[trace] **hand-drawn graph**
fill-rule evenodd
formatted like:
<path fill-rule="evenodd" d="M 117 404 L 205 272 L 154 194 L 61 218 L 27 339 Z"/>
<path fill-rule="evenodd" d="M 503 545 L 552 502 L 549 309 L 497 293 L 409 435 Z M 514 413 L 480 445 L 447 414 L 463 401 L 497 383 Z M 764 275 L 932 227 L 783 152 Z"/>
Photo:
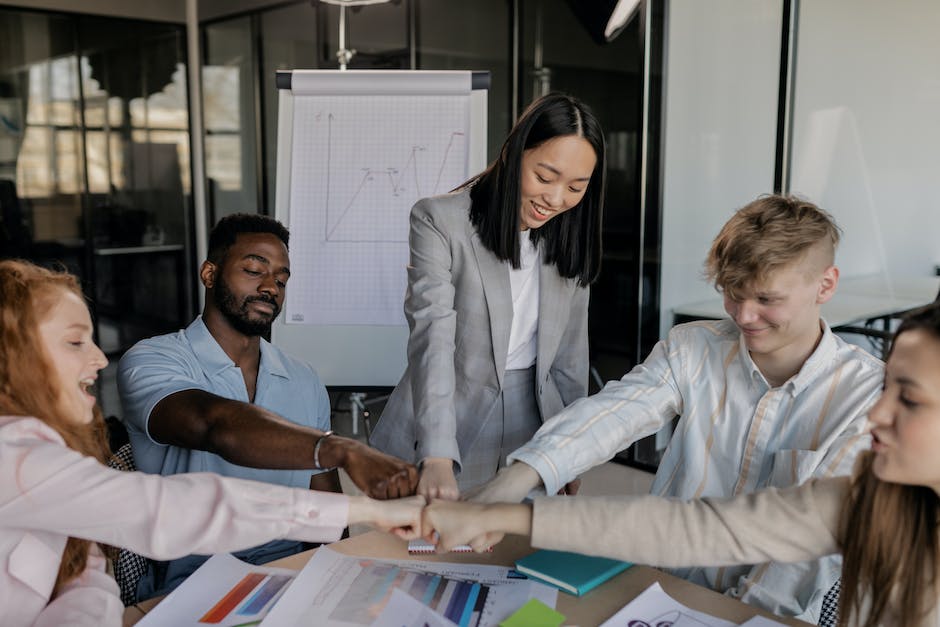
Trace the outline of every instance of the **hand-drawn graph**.
<path fill-rule="evenodd" d="M 467 95 L 359 96 L 344 95 L 297 98 L 294 111 L 290 198 L 291 257 L 295 278 L 291 281 L 286 310 L 288 321 L 319 324 L 404 324 L 402 309 L 408 260 L 409 213 L 415 202 L 425 197 L 448 192 L 468 179 L 470 107 Z"/>
<path fill-rule="evenodd" d="M 325 117 L 328 130 L 327 153 L 324 240 L 330 242 L 346 241 L 375 242 L 407 241 L 407 229 L 395 229 L 391 232 L 373 228 L 377 223 L 370 214 L 377 208 L 384 208 L 396 217 L 407 216 L 407 212 L 417 199 L 449 191 L 455 185 L 451 184 L 442 189 L 441 182 L 449 160 L 459 160 L 466 149 L 465 132 L 452 131 L 441 156 L 431 154 L 427 144 L 413 144 L 402 166 L 360 167 L 361 177 L 353 189 L 341 188 L 334 179 L 332 140 L 331 128 L 335 117 L 331 112 Z M 430 177 L 435 171 L 432 185 Z"/>
<path fill-rule="evenodd" d="M 295 171 L 295 181 L 306 187 L 314 212 L 322 212 L 320 238 L 325 242 L 355 242 L 374 243 L 407 242 L 407 219 L 411 206 L 421 198 L 447 192 L 467 179 L 467 99 L 453 96 L 423 97 L 388 96 L 381 105 L 359 98 L 324 97 L 317 107 L 295 125 L 302 141 L 311 142 L 314 148 L 304 171 Z"/>

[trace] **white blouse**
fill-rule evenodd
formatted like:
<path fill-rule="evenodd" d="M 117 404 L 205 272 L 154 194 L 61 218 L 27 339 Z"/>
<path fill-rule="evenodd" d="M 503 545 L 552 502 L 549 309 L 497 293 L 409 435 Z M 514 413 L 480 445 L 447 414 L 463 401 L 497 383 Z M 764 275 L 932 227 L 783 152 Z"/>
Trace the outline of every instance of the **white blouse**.
<path fill-rule="evenodd" d="M 528 230 L 520 232 L 520 269 L 510 268 L 510 277 L 513 311 L 506 366 L 507 370 L 528 368 L 535 364 L 537 353 L 538 310 L 539 296 L 539 267 L 540 257 L 538 248 L 530 239 Z"/>

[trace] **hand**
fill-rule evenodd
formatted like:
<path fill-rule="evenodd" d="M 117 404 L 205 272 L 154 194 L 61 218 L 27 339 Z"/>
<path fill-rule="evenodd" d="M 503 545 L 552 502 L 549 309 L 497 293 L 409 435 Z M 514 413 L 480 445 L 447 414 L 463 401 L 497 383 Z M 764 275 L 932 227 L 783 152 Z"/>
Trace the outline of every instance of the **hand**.
<path fill-rule="evenodd" d="M 501 502 L 518 503 L 524 499 L 531 490 L 541 485 L 541 479 L 536 471 L 530 466 L 522 462 L 517 462 L 500 470 L 493 479 L 465 495 L 466 500 L 477 503 L 497 503 Z M 492 531 L 476 539 L 481 545 L 492 546 L 500 542 L 504 536 L 503 532 Z"/>
<path fill-rule="evenodd" d="M 366 446 L 359 442 L 348 438 L 331 437 L 326 441 L 335 440 L 337 444 L 345 447 L 342 466 L 354 483 L 370 497 L 378 499 L 393 499 L 414 494 L 418 479 L 418 472 L 414 465 Z"/>
<path fill-rule="evenodd" d="M 423 463 L 420 478 L 417 489 L 417 493 L 429 499 L 457 500 L 459 496 L 459 491 L 453 470 L 453 460 L 446 458 L 426 458 Z"/>
<path fill-rule="evenodd" d="M 350 497 L 348 524 L 364 523 L 369 524 L 380 530 L 392 533 L 405 540 L 409 540 L 421 537 L 421 524 L 422 512 L 426 504 L 425 497 L 415 496 L 406 498 L 380 501 L 361 496 L 359 497 Z"/>
<path fill-rule="evenodd" d="M 558 491 L 558 495 L 568 495 L 572 496 L 576 495 L 579 491 L 581 486 L 581 478 L 576 478 L 569 482 L 564 485 L 564 487 Z"/>
<path fill-rule="evenodd" d="M 468 544 L 476 552 L 486 551 L 494 545 L 489 538 L 497 534 L 501 539 L 505 532 L 527 535 L 531 534 L 531 506 L 520 504 L 485 504 L 434 500 L 424 509 L 421 521 L 421 532 L 430 543 L 436 540 L 437 552 L 445 552 L 460 544 Z"/>
<path fill-rule="evenodd" d="M 521 502 L 529 493 L 533 489 L 541 485 L 541 479 L 536 471 L 530 466 L 520 461 L 500 470 L 495 477 L 488 482 L 470 491 L 464 496 L 464 500 L 482 503 L 504 502 L 515 503 Z"/>

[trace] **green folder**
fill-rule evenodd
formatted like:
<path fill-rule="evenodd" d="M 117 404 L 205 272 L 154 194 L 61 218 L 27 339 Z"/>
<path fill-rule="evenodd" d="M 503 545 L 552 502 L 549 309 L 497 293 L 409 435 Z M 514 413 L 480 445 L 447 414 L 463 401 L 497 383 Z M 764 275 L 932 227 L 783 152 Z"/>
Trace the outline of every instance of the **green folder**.
<path fill-rule="evenodd" d="M 509 617 L 500 623 L 498 627 L 558 627 L 566 620 L 564 615 L 549 607 L 537 599 L 533 598 L 528 601 L 518 610 Z"/>
<path fill-rule="evenodd" d="M 540 550 L 518 560 L 515 566 L 516 570 L 528 576 L 573 594 L 580 596 L 633 565 L 628 562 L 561 551 Z"/>

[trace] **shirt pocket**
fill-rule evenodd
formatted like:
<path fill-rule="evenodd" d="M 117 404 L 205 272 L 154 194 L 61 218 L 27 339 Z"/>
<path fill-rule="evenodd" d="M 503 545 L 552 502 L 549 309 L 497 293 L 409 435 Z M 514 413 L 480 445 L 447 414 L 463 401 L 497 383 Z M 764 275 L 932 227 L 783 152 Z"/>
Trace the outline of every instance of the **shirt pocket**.
<path fill-rule="evenodd" d="M 820 451 L 800 449 L 784 449 L 773 454 L 773 465 L 768 486 L 783 488 L 800 484 L 809 478 L 815 470 L 822 456 Z"/>
<path fill-rule="evenodd" d="M 58 574 L 61 560 L 61 554 L 56 552 L 34 535 L 26 533 L 10 554 L 8 564 L 8 573 L 12 579 L 19 582 L 47 601 L 50 597 Z"/>

